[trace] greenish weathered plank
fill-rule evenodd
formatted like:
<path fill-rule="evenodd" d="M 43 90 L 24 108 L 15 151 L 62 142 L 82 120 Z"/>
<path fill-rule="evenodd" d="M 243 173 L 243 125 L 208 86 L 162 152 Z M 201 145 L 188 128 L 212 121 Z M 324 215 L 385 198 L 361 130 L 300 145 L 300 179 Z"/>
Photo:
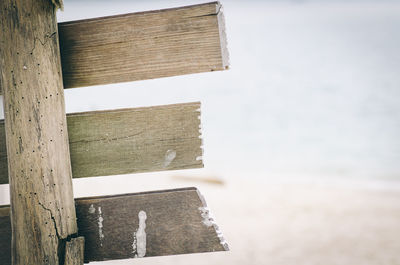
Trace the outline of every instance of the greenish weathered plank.
<path fill-rule="evenodd" d="M 71 114 L 67 114 L 67 121 L 73 178 L 77 178 L 156 171 L 195 168 L 203 167 L 202 156 L 202 142 L 200 130 L 200 103 L 190 103 L 140 108 L 100 111 Z M 4 128 L 4 122 L 0 120 L 0 184 L 8 183 L 7 170 L 7 157 Z"/>
<path fill-rule="evenodd" d="M 78 228 L 78 236 L 83 236 L 85 240 L 84 256 L 85 262 L 123 259 L 139 257 L 149 257 L 169 255 L 221 251 L 228 250 L 228 245 L 224 239 L 215 221 L 211 216 L 204 200 L 196 188 L 185 188 L 181 189 L 147 192 L 119 195 L 75 199 Z M 10 265 L 11 232 L 10 228 L 9 207 L 4 205 L 0 210 L 0 265 Z"/>

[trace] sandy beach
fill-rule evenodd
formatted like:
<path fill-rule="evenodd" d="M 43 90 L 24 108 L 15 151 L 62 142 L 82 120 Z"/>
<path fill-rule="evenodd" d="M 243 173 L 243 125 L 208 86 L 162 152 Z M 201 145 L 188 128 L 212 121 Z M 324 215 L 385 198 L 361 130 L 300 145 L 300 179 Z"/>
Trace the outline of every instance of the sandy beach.
<path fill-rule="evenodd" d="M 223 185 L 210 184 L 193 181 L 184 181 L 170 176 L 188 176 L 181 171 L 174 174 L 166 173 L 156 177 L 145 174 L 117 177 L 113 181 L 101 177 L 102 186 L 93 180 L 76 180 L 75 193 L 87 194 L 84 188 L 89 186 L 96 191 L 93 195 L 111 193 L 108 184 L 117 182 L 125 184 L 113 188 L 111 192 L 120 193 L 135 190 L 161 189 L 174 187 L 197 186 L 206 199 L 230 247 L 230 252 L 210 253 L 104 262 L 90 264 L 193 264 L 197 265 L 238 264 L 308 265 L 312 264 L 337 265 L 353 264 L 378 265 L 400 265 L 400 241 L 399 234 L 400 212 L 400 192 L 399 183 L 383 182 L 348 182 L 344 179 L 331 183 L 306 180 L 293 182 L 284 180 L 260 182 L 237 180 L 229 180 Z M 136 177 L 140 177 L 140 182 L 135 181 Z"/>
<path fill-rule="evenodd" d="M 375 265 L 400 265 L 400 239 L 399 235 L 400 213 L 400 193 L 399 182 L 354 182 L 350 185 L 346 180 L 339 180 L 334 183 L 321 182 L 308 180 L 298 181 L 290 181 L 280 180 L 261 182 L 234 179 L 226 181 L 224 185 L 218 185 L 193 181 L 184 181 L 171 176 L 192 176 L 183 172 L 155 174 L 141 174 L 124 176 L 106 177 L 74 180 L 74 191 L 77 197 L 92 195 L 114 194 L 139 191 L 194 186 L 198 187 L 205 198 L 230 247 L 230 252 L 221 252 L 162 257 L 111 261 L 100 263 L 94 262 L 89 264 L 144 264 L 180 265 L 189 264 L 199 265 L 203 264 L 214 265 L 220 264 L 277 265 L 320 265 L 343 265 L 352 264 Z M 2 186 L 0 192 L 4 195 L 1 204 L 8 203 L 6 186 Z"/>

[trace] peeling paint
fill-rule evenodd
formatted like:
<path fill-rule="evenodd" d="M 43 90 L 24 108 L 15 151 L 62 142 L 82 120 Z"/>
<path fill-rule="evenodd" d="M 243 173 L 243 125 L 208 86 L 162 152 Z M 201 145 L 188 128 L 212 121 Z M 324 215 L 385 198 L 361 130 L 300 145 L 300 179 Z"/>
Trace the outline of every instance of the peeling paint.
<path fill-rule="evenodd" d="M 133 238 L 132 249 L 133 249 L 132 253 L 133 253 L 135 258 L 141 258 L 145 256 L 146 252 L 146 231 L 145 233 L 147 215 L 145 211 L 140 211 L 138 215 L 139 221 L 139 226 L 137 230 L 133 233 Z"/>
<path fill-rule="evenodd" d="M 90 214 L 94 214 L 96 210 L 95 209 L 92 203 L 89 208 L 89 212 Z"/>
<path fill-rule="evenodd" d="M 203 224 L 209 227 L 213 226 L 220 241 L 221 245 L 223 245 L 225 249 L 229 249 L 228 245 L 221 231 L 218 226 L 208 207 L 200 207 L 198 208 L 201 214 Z"/>
<path fill-rule="evenodd" d="M 103 246 L 103 240 L 104 236 L 103 231 L 103 220 L 101 207 L 98 207 L 98 219 L 99 235 L 100 245 Z"/>
<path fill-rule="evenodd" d="M 176 152 L 173 150 L 168 150 L 165 155 L 164 166 L 165 167 L 169 166 L 171 163 L 176 157 Z"/>

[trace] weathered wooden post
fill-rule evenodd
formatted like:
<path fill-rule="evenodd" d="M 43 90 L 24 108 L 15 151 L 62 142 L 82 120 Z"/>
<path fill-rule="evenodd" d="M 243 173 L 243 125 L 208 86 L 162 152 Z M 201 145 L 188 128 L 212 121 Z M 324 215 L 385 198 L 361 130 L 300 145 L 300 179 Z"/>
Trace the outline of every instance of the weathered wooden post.
<path fill-rule="evenodd" d="M 0 44 L 0 87 L 4 95 L 5 121 L 0 121 L 0 184 L 10 183 L 11 206 L 0 206 L 0 264 L 79 264 L 94 261 L 228 250 L 228 246 L 197 188 L 189 188 L 77 199 L 73 197 L 71 175 L 76 178 L 203 167 L 200 125 L 200 102 L 142 108 L 87 112 L 65 115 L 63 88 L 105 84 L 228 69 L 228 59 L 221 3 L 215 2 L 191 6 L 62 23 L 57 26 L 54 8 L 62 6 L 61 1 L 51 0 L 5 0 L 0 2 L 1 33 Z"/>
<path fill-rule="evenodd" d="M 11 202 L 11 217 L 13 238 L 12 258 L 13 264 L 59 264 L 64 257 L 65 241 L 77 233 L 76 216 L 72 188 L 72 179 L 67 129 L 64 102 L 62 73 L 60 59 L 55 5 L 50 0 L 2 0 L 0 4 L 1 30 L 1 87 L 3 88 L 5 121 Z"/>

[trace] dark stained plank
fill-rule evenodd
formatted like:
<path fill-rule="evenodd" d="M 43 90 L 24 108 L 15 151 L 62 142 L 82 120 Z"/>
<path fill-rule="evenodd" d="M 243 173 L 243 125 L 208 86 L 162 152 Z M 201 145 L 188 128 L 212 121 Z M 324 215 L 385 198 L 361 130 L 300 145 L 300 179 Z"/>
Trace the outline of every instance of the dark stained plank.
<path fill-rule="evenodd" d="M 84 113 L 68 114 L 67 119 L 72 170 L 74 178 L 123 174 L 142 172 L 196 168 L 203 167 L 202 156 L 202 142 L 200 130 L 200 103 L 190 103 L 140 108 L 88 112 Z M 0 184 L 8 183 L 7 164 L 7 157 L 4 127 L 4 121 L 0 121 Z"/>
<path fill-rule="evenodd" d="M 211 216 L 204 200 L 196 188 L 185 188 L 181 189 L 118 195 L 76 199 L 76 207 L 79 236 L 85 237 L 85 262 L 132 258 L 207 252 L 228 250 L 228 246 L 214 220 Z M 8 207 L 4 206 L 0 208 L 0 264 L 9 265 L 10 245 L 11 244 Z"/>
<path fill-rule="evenodd" d="M 136 13 L 61 23 L 59 25 L 59 31 L 62 65 L 65 88 L 77 87 L 131 81 L 220 70 L 228 69 L 228 57 L 223 16 L 219 1 L 198 5 L 176 8 Z"/>

